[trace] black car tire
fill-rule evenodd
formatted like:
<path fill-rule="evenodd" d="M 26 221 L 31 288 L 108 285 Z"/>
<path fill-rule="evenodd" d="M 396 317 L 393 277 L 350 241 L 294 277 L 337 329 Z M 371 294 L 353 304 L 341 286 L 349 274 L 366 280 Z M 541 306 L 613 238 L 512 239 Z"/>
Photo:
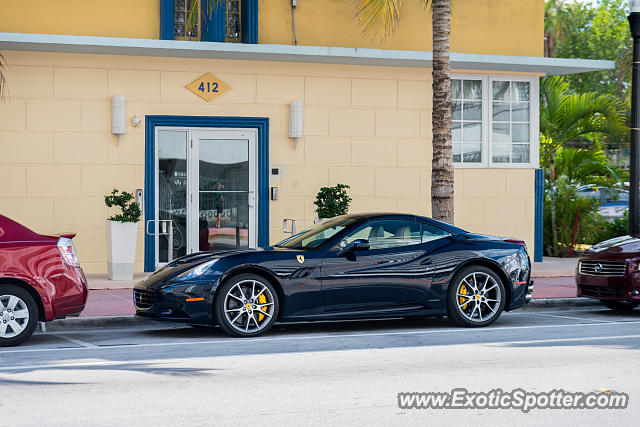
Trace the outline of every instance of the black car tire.
<path fill-rule="evenodd" d="M 21 344 L 31 337 L 37 325 L 39 314 L 37 305 L 34 299 L 30 293 L 19 286 L 7 284 L 0 284 L 0 297 L 5 296 L 15 296 L 21 300 L 28 310 L 29 316 L 25 324 L 21 325 L 25 328 L 17 335 L 8 338 L 0 336 L 0 347 L 15 346 Z M 0 304 L 0 311 L 3 313 L 0 317 L 0 323 L 7 322 L 13 320 L 10 316 L 8 320 L 4 318 L 4 305 Z"/>
<path fill-rule="evenodd" d="M 241 337 L 252 337 L 260 335 L 270 330 L 278 317 L 279 309 L 279 305 L 278 296 L 275 288 L 268 280 L 261 276 L 253 274 L 241 274 L 231 278 L 223 283 L 218 291 L 214 304 L 214 314 L 216 322 L 224 332 L 232 336 Z M 231 320 L 225 314 L 225 305 L 228 293 L 238 285 L 249 284 L 254 281 L 267 289 L 268 298 L 271 299 L 269 309 L 270 316 L 266 318 L 264 323 L 261 324 L 259 330 L 256 330 L 247 332 L 240 330 L 232 324 Z M 243 313 L 239 320 L 244 323 L 244 319 L 248 318 L 248 313 Z M 249 295 L 246 299 L 249 300 Z"/>
<path fill-rule="evenodd" d="M 447 293 L 447 317 L 452 321 L 458 325 L 466 327 L 481 327 L 489 325 L 497 320 L 504 309 L 506 300 L 506 294 L 504 285 L 501 279 L 495 272 L 488 268 L 483 266 L 471 265 L 460 270 L 450 281 Z M 496 307 L 494 307 L 495 313 L 492 312 L 492 316 L 486 320 L 480 321 L 470 320 L 463 314 L 458 302 L 459 298 L 457 295 L 457 291 L 464 279 L 474 273 L 476 273 L 485 277 L 488 276 L 494 280 L 499 292 L 500 298 Z"/>
<path fill-rule="evenodd" d="M 640 303 L 640 302 L 628 301 L 600 300 L 603 305 L 608 308 L 616 312 L 622 313 L 629 312 L 633 311 Z"/>

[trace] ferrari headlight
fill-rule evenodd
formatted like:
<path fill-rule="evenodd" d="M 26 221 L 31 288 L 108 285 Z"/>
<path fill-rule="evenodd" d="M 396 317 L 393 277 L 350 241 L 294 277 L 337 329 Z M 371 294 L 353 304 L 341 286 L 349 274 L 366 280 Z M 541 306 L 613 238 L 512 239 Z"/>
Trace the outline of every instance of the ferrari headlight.
<path fill-rule="evenodd" d="M 178 281 L 195 279 L 205 273 L 218 259 L 215 259 L 201 264 L 176 276 L 174 280 L 178 280 Z"/>

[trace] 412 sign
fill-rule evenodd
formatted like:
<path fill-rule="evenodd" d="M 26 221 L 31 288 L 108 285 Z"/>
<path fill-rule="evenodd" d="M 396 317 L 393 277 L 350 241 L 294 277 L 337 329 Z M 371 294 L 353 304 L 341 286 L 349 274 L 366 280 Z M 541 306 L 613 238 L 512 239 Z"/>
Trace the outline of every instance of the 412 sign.
<path fill-rule="evenodd" d="M 210 73 L 206 73 L 197 79 L 186 85 L 185 88 L 186 88 L 197 95 L 204 100 L 208 102 L 228 91 L 230 87 L 222 81 Z"/>

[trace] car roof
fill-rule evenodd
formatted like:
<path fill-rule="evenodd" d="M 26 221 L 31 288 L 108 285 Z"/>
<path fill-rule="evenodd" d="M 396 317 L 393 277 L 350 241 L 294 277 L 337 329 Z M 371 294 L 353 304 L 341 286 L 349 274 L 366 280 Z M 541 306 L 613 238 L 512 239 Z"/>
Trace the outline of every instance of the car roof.
<path fill-rule="evenodd" d="M 458 227 L 428 217 L 411 214 L 392 212 L 363 212 L 361 213 L 357 213 L 345 215 L 345 217 L 357 218 L 361 218 L 369 220 L 382 219 L 392 219 L 417 220 L 428 223 L 445 230 L 453 234 L 467 233 L 467 231 Z"/>

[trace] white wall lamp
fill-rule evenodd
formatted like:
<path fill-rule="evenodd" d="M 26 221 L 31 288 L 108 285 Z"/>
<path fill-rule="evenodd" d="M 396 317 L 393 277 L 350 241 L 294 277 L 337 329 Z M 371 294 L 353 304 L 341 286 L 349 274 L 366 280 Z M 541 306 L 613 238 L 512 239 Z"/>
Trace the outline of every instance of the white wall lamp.
<path fill-rule="evenodd" d="M 125 133 L 126 127 L 126 101 L 124 95 L 114 95 L 112 99 L 112 134 L 117 135 L 121 135 Z"/>
<path fill-rule="evenodd" d="M 288 137 L 294 139 L 294 150 L 296 147 L 299 139 L 303 137 L 303 106 L 302 101 L 292 101 L 289 107 L 289 126 Z"/>

